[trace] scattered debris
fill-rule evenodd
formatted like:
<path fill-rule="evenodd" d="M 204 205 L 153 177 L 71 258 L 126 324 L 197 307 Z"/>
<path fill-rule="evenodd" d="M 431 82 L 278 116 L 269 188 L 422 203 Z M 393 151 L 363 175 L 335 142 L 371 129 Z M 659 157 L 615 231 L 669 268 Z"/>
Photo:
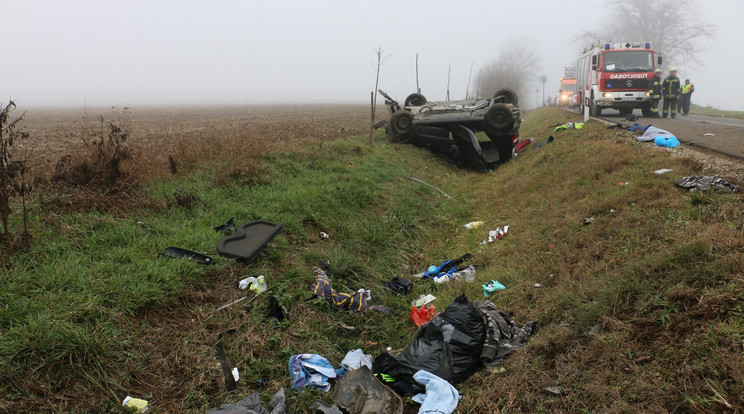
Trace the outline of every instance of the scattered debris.
<path fill-rule="evenodd" d="M 122 406 L 136 409 L 136 413 L 144 413 L 149 409 L 149 404 L 147 400 L 140 399 L 131 397 L 132 396 L 128 396 L 122 401 Z"/>
<path fill-rule="evenodd" d="M 387 374 L 396 378 L 395 388 L 406 383 L 412 384 L 414 374 L 420 370 L 437 373 L 440 378 L 454 385 L 468 378 L 481 367 L 498 365 L 501 361 L 522 347 L 524 343 L 536 330 L 537 326 L 535 322 L 529 322 L 519 329 L 506 314 L 499 312 L 491 302 L 470 302 L 463 293 L 449 305 L 446 310 L 421 327 L 411 343 L 397 357 L 385 352 L 374 360 L 374 372 Z"/>
<path fill-rule="evenodd" d="M 342 368 L 344 368 L 347 372 L 352 371 L 358 369 L 363 366 L 365 366 L 371 370 L 372 369 L 373 359 L 371 355 L 367 355 L 360 349 L 356 349 L 354 350 L 348 351 L 341 363 Z"/>
<path fill-rule="evenodd" d="M 497 227 L 495 230 L 489 231 L 488 237 L 487 241 L 483 241 L 481 244 L 483 245 L 487 243 L 491 243 L 497 240 L 501 239 L 506 236 L 506 235 L 508 231 L 509 227 L 508 225 L 503 227 L 503 230 L 501 227 Z"/>
<path fill-rule="evenodd" d="M 292 390 L 311 388 L 321 390 L 327 392 L 331 389 L 328 380 L 337 378 L 339 376 L 327 359 L 317 354 L 295 354 L 289 358 L 289 369 L 290 377 L 293 383 Z"/>
<path fill-rule="evenodd" d="M 597 323 L 588 330 L 588 335 L 594 335 L 599 334 L 600 330 L 601 327 L 599 323 Z"/>
<path fill-rule="evenodd" d="M 320 238 L 323 239 L 330 239 L 331 237 L 328 233 L 322 232 L 320 232 L 319 235 Z"/>
<path fill-rule="evenodd" d="M 217 309 L 217 311 L 219 311 L 238 303 L 248 298 L 249 297 L 245 296 L 243 297 L 238 299 L 234 301 L 222 306 Z M 254 300 L 257 296 L 253 296 L 249 302 L 247 303 L 249 303 Z"/>
<path fill-rule="evenodd" d="M 635 124 L 630 127 L 629 126 L 629 131 L 633 132 L 638 131 L 643 131 L 645 132 L 648 128 L 652 126 L 651 124 L 647 125 L 648 126 L 643 126 L 638 123 L 633 123 Z"/>
<path fill-rule="evenodd" d="M 629 182 L 618 182 L 618 185 L 623 186 L 625 186 L 629 184 Z"/>
<path fill-rule="evenodd" d="M 414 275 L 415 277 L 432 279 L 436 282 L 441 283 L 453 279 L 462 277 L 467 278 L 471 276 L 469 271 L 465 274 L 455 275 L 458 271 L 458 266 L 473 257 L 468 253 L 456 259 L 444 261 L 440 266 L 431 265 L 427 271 Z M 473 278 L 475 269 L 473 267 L 472 272 Z"/>
<path fill-rule="evenodd" d="M 230 217 L 226 222 L 218 226 L 214 227 L 214 230 L 219 233 L 221 233 L 226 236 L 233 233 L 235 230 L 234 217 Z"/>
<path fill-rule="evenodd" d="M 279 303 L 276 297 L 270 296 L 268 300 L 267 313 L 267 318 L 271 318 L 277 320 L 275 321 L 281 322 L 287 317 L 284 310 Z"/>
<path fill-rule="evenodd" d="M 320 267 L 314 267 L 313 272 L 315 277 L 315 281 L 310 290 L 318 297 L 324 299 L 338 307 L 346 308 L 353 312 L 363 312 L 369 309 L 375 309 L 387 313 L 391 312 L 389 307 L 378 305 L 369 306 L 364 296 L 365 290 L 358 291 L 352 294 L 340 293 L 333 289 L 331 282 L 326 273 Z"/>
<path fill-rule="evenodd" d="M 668 131 L 650 125 L 645 128 L 644 134 L 635 138 L 637 141 L 644 142 L 650 142 L 655 140 L 656 138 L 673 137 L 676 139 L 675 135 Z"/>
<path fill-rule="evenodd" d="M 286 409 L 286 397 L 284 389 L 282 387 L 272 398 L 270 402 L 271 412 L 261 405 L 260 396 L 258 392 L 253 393 L 247 397 L 233 404 L 224 404 L 218 408 L 209 410 L 206 414 L 284 414 Z"/>
<path fill-rule="evenodd" d="M 282 225 L 263 220 L 258 220 L 244 224 L 238 227 L 235 233 L 220 240 L 217 247 L 218 253 L 222 256 L 235 259 L 247 265 L 253 262 L 264 248 L 271 242 L 282 229 Z"/>
<path fill-rule="evenodd" d="M 223 345 L 223 340 L 225 336 L 235 333 L 237 330 L 232 329 L 221 333 L 218 337 L 217 343 L 215 345 L 216 357 L 225 377 L 225 388 L 229 391 L 234 391 L 237 387 L 236 383 L 240 376 L 236 374 L 237 368 L 231 369 L 226 356 Z"/>
<path fill-rule="evenodd" d="M 435 296 L 430 294 L 424 295 L 422 294 L 419 299 L 415 300 L 412 302 L 412 306 L 419 307 L 426 305 L 436 300 Z"/>
<path fill-rule="evenodd" d="M 425 306 L 417 307 L 413 306 L 410 313 L 410 317 L 416 325 L 419 327 L 428 322 L 435 317 L 437 313 L 434 305 L 429 306 L 423 305 Z"/>
<path fill-rule="evenodd" d="M 311 406 L 311 409 L 321 413 L 322 414 L 344 414 L 344 412 L 339 409 L 337 405 L 329 405 L 322 401 L 318 400 Z"/>
<path fill-rule="evenodd" d="M 405 296 L 409 294 L 413 288 L 413 283 L 409 280 L 405 278 L 396 276 L 391 280 L 385 283 L 384 288 L 389 291 L 396 296 Z"/>
<path fill-rule="evenodd" d="M 488 297 L 493 293 L 499 290 L 505 290 L 506 288 L 504 285 L 495 280 L 492 280 L 482 285 L 483 293 L 485 297 Z"/>
<path fill-rule="evenodd" d="M 452 199 L 453 197 L 436 187 L 424 181 L 414 177 L 409 177 L 409 179 L 416 182 L 427 186 L 440 193 L 449 199 Z"/>
<path fill-rule="evenodd" d="M 707 133 L 703 134 L 703 136 L 715 136 L 715 134 L 713 133 Z"/>
<path fill-rule="evenodd" d="M 466 224 L 463 226 L 467 229 L 475 229 L 486 223 L 483 221 L 474 221 Z"/>
<path fill-rule="evenodd" d="M 546 140 L 538 142 L 535 143 L 532 148 L 533 151 L 543 147 L 554 141 L 554 138 L 551 134 Z"/>
<path fill-rule="evenodd" d="M 171 247 L 166 248 L 163 252 L 159 253 L 158 252 L 158 256 L 170 258 L 185 258 L 193 261 L 199 264 L 205 265 L 209 265 L 214 264 L 214 259 L 204 253 L 201 253 L 186 249 L 178 247 Z"/>
<path fill-rule="evenodd" d="M 652 174 L 658 175 L 662 175 L 666 173 L 674 171 L 671 169 L 660 169 L 652 172 L 654 173 Z"/>
<path fill-rule="evenodd" d="M 672 136 L 668 136 L 660 137 L 662 136 L 658 136 L 654 139 L 654 143 L 658 146 L 666 147 L 668 148 L 672 148 L 676 147 L 680 145 L 680 142 L 676 137 Z"/>
<path fill-rule="evenodd" d="M 574 129 L 579 130 L 583 128 L 584 124 L 585 123 L 575 122 L 567 122 L 567 123 L 555 127 L 554 131 L 567 130 Z"/>
<path fill-rule="evenodd" d="M 365 414 L 372 413 L 403 414 L 403 402 L 398 394 L 378 380 L 366 366 L 361 366 L 360 368 L 345 374 L 337 380 L 333 396 L 335 404 L 338 408 L 344 409 L 347 414 Z"/>
<path fill-rule="evenodd" d="M 539 288 L 543 287 L 543 285 L 539 283 L 534 283 L 533 287 L 535 288 Z"/>
<path fill-rule="evenodd" d="M 583 219 L 583 224 L 586 225 L 592 224 L 595 220 L 595 218 L 593 217 L 587 217 Z"/>
<path fill-rule="evenodd" d="M 705 192 L 710 190 L 724 192 L 736 192 L 737 188 L 736 186 L 715 176 L 689 176 L 678 178 L 676 181 L 677 186 L 688 189 L 690 192 L 701 191 Z"/>
<path fill-rule="evenodd" d="M 564 388 L 560 386 L 549 386 L 551 387 L 546 387 L 544 390 L 549 394 L 555 395 L 559 396 L 564 394 L 565 392 Z"/>
<path fill-rule="evenodd" d="M 425 387 L 426 392 L 415 395 L 412 399 L 415 402 L 421 404 L 419 413 L 432 413 L 451 414 L 456 408 L 458 404 L 460 396 L 458 391 L 449 383 L 429 372 L 421 370 L 414 374 L 413 379 L 419 384 Z"/>
<path fill-rule="evenodd" d="M 250 277 L 240 280 L 238 285 L 240 290 L 244 290 L 249 289 L 257 294 L 258 294 L 267 290 L 267 285 L 264 274 L 257 277 Z"/>
<path fill-rule="evenodd" d="M 517 142 L 514 149 L 515 155 L 517 154 L 528 146 L 533 142 L 532 138 L 526 138 L 528 139 L 521 140 Z"/>

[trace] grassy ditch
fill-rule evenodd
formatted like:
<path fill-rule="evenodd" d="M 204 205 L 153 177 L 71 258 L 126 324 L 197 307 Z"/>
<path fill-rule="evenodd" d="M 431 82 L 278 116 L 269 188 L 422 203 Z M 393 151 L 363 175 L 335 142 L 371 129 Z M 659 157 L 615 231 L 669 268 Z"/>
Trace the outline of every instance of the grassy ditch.
<path fill-rule="evenodd" d="M 689 194 L 674 187 L 674 177 L 701 172 L 701 166 L 628 141 L 626 135 L 591 122 L 582 130 L 553 133 L 550 125 L 572 120 L 573 115 L 550 107 L 528 115 L 521 134 L 542 140 L 552 133 L 557 140 L 538 150 L 525 149 L 514 161 L 487 175 L 459 169 L 422 150 L 381 140 L 372 148 L 360 137 L 274 149 L 250 160 L 251 175 L 243 175 L 240 156 L 203 161 L 181 174 L 152 181 L 137 190 L 148 202 L 125 214 L 112 210 L 57 211 L 34 205 L 29 208 L 33 246 L 7 259 L 0 287 L 0 357 L 4 361 L 27 347 L 10 370 L 29 397 L 22 396 L 6 381 L 0 382 L 0 410 L 11 412 L 121 412 L 120 401 L 126 394 L 150 400 L 156 412 L 201 412 L 259 390 L 266 399 L 280 387 L 290 388 L 286 361 L 294 353 L 320 353 L 337 365 L 348 350 L 360 347 L 373 355 L 407 346 L 416 330 L 408 315 L 411 297 L 433 292 L 439 310 L 464 291 L 473 301 L 482 299 L 481 283 L 495 278 L 508 287 L 492 300 L 519 322 L 538 320 L 541 331 L 500 369 L 479 372 L 460 386 L 460 413 L 509 412 L 610 412 L 719 411 L 744 405 L 742 290 L 744 267 L 741 195 Z M 211 229 L 233 215 L 240 223 L 260 218 L 284 224 L 284 230 L 257 261 L 247 268 L 223 259 L 207 269 L 187 261 L 157 258 L 157 253 L 170 245 L 213 253 L 220 236 Z M 418 280 L 411 296 L 397 299 L 383 292 L 382 283 L 397 275 L 406 276 L 469 251 L 482 267 L 476 282 L 439 285 Z M 391 317 L 373 311 L 352 316 L 310 296 L 311 267 L 321 260 L 345 275 L 333 277 L 334 287 L 342 290 L 373 289 L 372 303 L 393 307 Z M 235 288 L 239 278 L 265 273 L 271 291 L 218 312 L 216 308 L 245 295 Z M 228 360 L 241 371 L 237 392 L 226 392 L 213 347 L 222 333 Z M 319 392 L 289 393 L 288 412 L 305 412 L 314 400 L 331 398 Z M 279 323 L 265 318 L 268 293 L 289 310 L 289 320 Z M 510 224 L 509 235 L 494 244 L 480 245 L 488 229 Z M 451 200 L 412 180 L 413 175 L 453 195 Z M 467 230 L 461 225 L 474 219 L 488 222 L 484 229 Z M 561 397 L 544 393 L 547 386 L 564 387 Z M 650 171 L 671 167 L 675 172 L 657 176 Z M 320 230 L 333 236 L 326 240 L 318 236 Z"/>
<path fill-rule="evenodd" d="M 744 119 L 744 111 L 723 110 L 709 106 L 691 105 L 690 109 L 690 113 L 696 115 L 700 115 L 709 116 L 730 118 L 739 119 Z"/>

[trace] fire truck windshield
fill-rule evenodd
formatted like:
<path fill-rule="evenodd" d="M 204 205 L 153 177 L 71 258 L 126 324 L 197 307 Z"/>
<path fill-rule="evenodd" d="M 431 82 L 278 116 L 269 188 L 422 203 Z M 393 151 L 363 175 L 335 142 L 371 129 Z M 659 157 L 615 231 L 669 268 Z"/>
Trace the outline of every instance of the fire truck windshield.
<path fill-rule="evenodd" d="M 563 84 L 562 87 L 563 91 L 568 91 L 572 92 L 576 90 L 576 84 L 571 84 L 565 83 L 567 84 Z"/>
<path fill-rule="evenodd" d="M 607 72 L 649 72 L 653 70 L 653 55 L 651 51 L 609 51 L 604 53 L 604 70 Z"/>

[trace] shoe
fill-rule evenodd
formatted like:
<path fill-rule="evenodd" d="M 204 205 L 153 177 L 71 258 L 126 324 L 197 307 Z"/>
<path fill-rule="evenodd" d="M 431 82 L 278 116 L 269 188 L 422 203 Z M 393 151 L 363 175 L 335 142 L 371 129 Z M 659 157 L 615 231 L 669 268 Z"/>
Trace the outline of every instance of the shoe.
<path fill-rule="evenodd" d="M 676 114 L 672 114 L 671 117 L 673 119 L 677 118 L 676 117 Z"/>

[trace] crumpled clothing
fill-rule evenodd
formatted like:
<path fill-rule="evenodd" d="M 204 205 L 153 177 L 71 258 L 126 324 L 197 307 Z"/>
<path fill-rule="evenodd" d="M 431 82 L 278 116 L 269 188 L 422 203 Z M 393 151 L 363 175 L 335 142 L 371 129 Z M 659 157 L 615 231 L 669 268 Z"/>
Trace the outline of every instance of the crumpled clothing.
<path fill-rule="evenodd" d="M 735 192 L 738 190 L 736 186 L 720 178 L 713 176 L 689 176 L 676 179 L 676 185 L 690 190 L 690 192 L 701 191 L 708 191 L 712 189 L 715 191 L 726 192 Z"/>
<path fill-rule="evenodd" d="M 437 283 L 444 283 L 453 280 L 463 280 L 467 282 L 472 282 L 475 278 L 476 268 L 471 265 L 463 269 L 457 271 L 453 273 L 441 273 L 436 277 L 432 279 Z"/>
<path fill-rule="evenodd" d="M 574 123 L 572 122 L 568 122 L 568 123 L 555 127 L 554 131 L 565 130 L 571 129 L 575 129 L 579 130 L 583 128 L 584 124 L 578 122 Z"/>
<path fill-rule="evenodd" d="M 223 404 L 221 407 L 209 410 L 207 414 L 284 414 L 286 409 L 286 397 L 283 387 L 273 396 L 269 406 L 273 409 L 270 412 L 261 405 L 259 392 L 255 392 L 242 400 L 234 404 Z"/>
<path fill-rule="evenodd" d="M 441 266 L 432 266 L 432 268 L 436 268 L 436 271 L 427 271 L 414 275 L 417 277 L 427 278 L 435 280 L 447 276 L 451 276 L 458 271 L 458 266 L 468 259 L 472 258 L 472 254 L 465 254 L 459 258 L 451 260 L 447 260 L 443 262 Z"/>
<path fill-rule="evenodd" d="M 488 297 L 493 293 L 498 290 L 505 290 L 506 288 L 504 285 L 499 282 L 495 280 L 492 280 L 482 285 L 483 292 L 484 296 Z"/>
<path fill-rule="evenodd" d="M 676 147 L 680 145 L 680 142 L 676 137 L 672 136 L 671 137 L 667 136 L 659 136 L 655 137 L 654 142 L 657 146 L 667 147 L 668 148 L 672 148 Z"/>
<path fill-rule="evenodd" d="M 363 312 L 369 309 L 375 309 L 386 313 L 390 313 L 390 308 L 385 306 L 377 305 L 368 306 L 365 296 L 365 291 L 360 291 L 350 294 L 337 292 L 332 286 L 331 281 L 325 272 L 320 267 L 313 267 L 313 271 L 315 278 L 315 282 L 311 288 L 312 292 L 318 297 L 327 300 L 337 307 L 346 308 L 354 312 Z"/>
<path fill-rule="evenodd" d="M 492 302 L 488 301 L 482 302 L 473 302 L 480 313 L 486 326 L 486 336 L 480 356 L 480 359 L 484 367 L 493 367 L 500 364 L 504 359 L 524 346 L 526 340 L 537 331 L 537 323 L 533 321 L 527 323 L 520 328 L 515 323 L 509 316 L 498 310 Z"/>
<path fill-rule="evenodd" d="M 647 142 L 654 141 L 658 137 L 676 137 L 670 132 L 654 126 L 650 126 L 645 129 L 644 135 L 634 138 L 638 141 L 643 142 Z"/>
<path fill-rule="evenodd" d="M 341 363 L 342 367 L 347 371 L 352 371 L 361 367 L 362 366 L 367 366 L 371 371 L 373 363 L 373 359 L 371 355 L 367 355 L 360 349 L 348 351 Z"/>
<path fill-rule="evenodd" d="M 414 374 L 413 379 L 420 384 L 425 386 L 426 392 L 415 395 L 411 400 L 421 404 L 418 414 L 451 414 L 457 407 L 460 397 L 459 393 L 456 388 L 447 382 L 435 375 L 423 370 L 420 370 Z"/>
<path fill-rule="evenodd" d="M 290 376 L 293 382 L 292 390 L 307 388 L 313 388 L 325 391 L 330 391 L 330 385 L 328 380 L 339 376 L 326 358 L 316 354 L 297 354 L 290 357 L 289 362 L 289 370 Z"/>
<path fill-rule="evenodd" d="M 645 132 L 648 128 L 652 126 L 651 124 L 647 125 L 648 126 L 643 126 L 638 123 L 634 123 L 629 129 L 629 131 L 634 132 L 638 130 L 640 131 L 644 131 Z"/>

